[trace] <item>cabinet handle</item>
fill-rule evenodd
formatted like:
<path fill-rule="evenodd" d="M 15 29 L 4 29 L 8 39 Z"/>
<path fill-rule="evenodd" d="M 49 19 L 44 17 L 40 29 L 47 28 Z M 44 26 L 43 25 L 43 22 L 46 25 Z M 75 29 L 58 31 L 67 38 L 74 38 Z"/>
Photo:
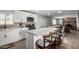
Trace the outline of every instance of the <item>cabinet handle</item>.
<path fill-rule="evenodd" d="M 4 38 L 7 38 L 7 35 L 4 35 Z"/>
<path fill-rule="evenodd" d="M 20 34 L 21 36 L 21 31 Z"/>

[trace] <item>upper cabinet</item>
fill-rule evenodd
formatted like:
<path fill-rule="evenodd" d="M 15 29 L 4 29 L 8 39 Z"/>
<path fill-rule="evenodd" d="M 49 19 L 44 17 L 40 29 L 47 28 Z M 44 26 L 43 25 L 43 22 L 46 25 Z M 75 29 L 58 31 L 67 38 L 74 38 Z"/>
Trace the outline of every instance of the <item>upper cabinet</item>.
<path fill-rule="evenodd" d="M 27 22 L 27 17 L 34 17 L 34 22 L 36 22 L 37 16 L 37 15 L 32 13 L 21 11 L 15 11 L 14 23 L 15 22 Z"/>
<path fill-rule="evenodd" d="M 12 25 L 14 23 L 13 18 L 14 20 L 14 16 L 12 15 L 7 15 L 6 18 L 6 24 L 8 25 Z"/>
<path fill-rule="evenodd" d="M 14 23 L 15 22 L 26 22 L 26 16 L 27 16 L 29 15 L 25 12 L 21 11 L 15 11 Z"/>

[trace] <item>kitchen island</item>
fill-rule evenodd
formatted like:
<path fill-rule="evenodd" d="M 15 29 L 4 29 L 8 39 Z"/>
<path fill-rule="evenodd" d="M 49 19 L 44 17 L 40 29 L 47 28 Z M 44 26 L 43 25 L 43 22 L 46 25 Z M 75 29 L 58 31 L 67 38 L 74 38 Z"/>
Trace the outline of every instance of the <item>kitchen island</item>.
<path fill-rule="evenodd" d="M 37 29 L 31 30 L 27 30 L 26 33 L 27 31 L 26 36 L 27 36 L 26 41 L 26 47 L 29 49 L 36 49 L 36 48 L 35 44 L 38 39 L 41 38 L 42 38 L 42 34 L 46 33 L 47 32 L 55 31 L 57 28 L 55 28 L 52 26 L 50 27 L 46 27 Z"/>

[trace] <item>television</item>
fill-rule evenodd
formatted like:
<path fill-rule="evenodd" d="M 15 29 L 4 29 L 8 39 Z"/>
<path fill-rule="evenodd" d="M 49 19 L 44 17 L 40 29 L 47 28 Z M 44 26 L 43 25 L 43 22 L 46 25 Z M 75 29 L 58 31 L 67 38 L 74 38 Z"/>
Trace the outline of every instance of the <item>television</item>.
<path fill-rule="evenodd" d="M 34 22 L 34 17 L 27 17 L 27 22 Z"/>

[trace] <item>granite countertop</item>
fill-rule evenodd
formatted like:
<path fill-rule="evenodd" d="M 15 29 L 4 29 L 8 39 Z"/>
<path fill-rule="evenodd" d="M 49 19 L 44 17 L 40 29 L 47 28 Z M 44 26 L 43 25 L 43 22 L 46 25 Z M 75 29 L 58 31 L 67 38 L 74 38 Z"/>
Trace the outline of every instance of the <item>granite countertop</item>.
<path fill-rule="evenodd" d="M 40 35 L 44 33 L 56 30 L 58 28 L 50 27 L 43 27 L 45 28 L 41 28 L 32 30 L 27 30 L 28 33 L 36 35 Z"/>
<path fill-rule="evenodd" d="M 1 29 L 0 32 L 5 32 L 15 30 L 29 30 L 26 28 L 8 28 L 6 29 Z"/>

